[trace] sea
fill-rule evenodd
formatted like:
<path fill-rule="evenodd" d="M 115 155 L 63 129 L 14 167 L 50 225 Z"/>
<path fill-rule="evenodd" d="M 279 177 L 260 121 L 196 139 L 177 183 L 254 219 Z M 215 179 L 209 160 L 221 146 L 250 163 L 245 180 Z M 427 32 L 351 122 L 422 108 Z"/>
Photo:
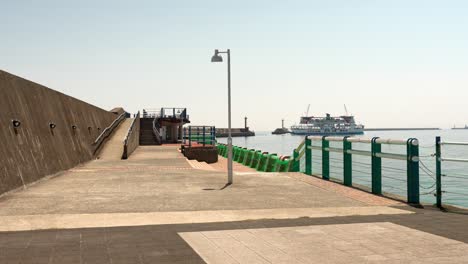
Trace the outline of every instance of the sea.
<path fill-rule="evenodd" d="M 388 139 L 399 139 L 418 138 L 420 148 L 420 196 L 421 202 L 432 204 L 436 203 L 435 190 L 435 173 L 436 169 L 435 156 L 435 138 L 440 135 L 442 142 L 468 142 L 468 129 L 462 130 L 443 129 L 445 130 L 419 130 L 385 131 L 368 131 L 358 136 L 367 138 L 378 137 Z M 442 200 L 444 204 L 468 208 L 468 162 L 456 162 L 442 161 Z M 304 140 L 304 136 L 287 134 L 281 135 L 273 135 L 269 132 L 256 132 L 256 136 L 250 137 L 233 137 L 233 145 L 273 153 L 284 156 L 292 156 L 293 150 Z M 386 159 L 382 158 L 382 189 L 384 193 L 405 197 L 407 192 L 406 169 L 406 161 Z M 371 157 L 353 155 L 353 184 L 367 188 L 371 188 Z M 468 159 L 468 146 L 442 145 L 441 152 L 442 158 L 449 158 Z M 330 176 L 338 181 L 343 180 L 343 164 L 342 153 L 331 153 L 330 154 Z M 314 175 L 321 176 L 321 151 L 312 150 L 312 171 Z M 406 147 L 398 145 L 382 145 L 382 152 L 402 154 L 406 154 Z M 366 150 L 370 151 L 370 144 L 360 143 L 353 143 L 353 149 Z M 342 148 L 342 142 L 330 142 L 330 147 Z M 218 142 L 227 143 L 227 138 L 217 138 Z M 304 157 L 301 161 L 301 171 L 305 170 Z M 321 142 L 313 141 L 313 145 L 321 146 Z"/>

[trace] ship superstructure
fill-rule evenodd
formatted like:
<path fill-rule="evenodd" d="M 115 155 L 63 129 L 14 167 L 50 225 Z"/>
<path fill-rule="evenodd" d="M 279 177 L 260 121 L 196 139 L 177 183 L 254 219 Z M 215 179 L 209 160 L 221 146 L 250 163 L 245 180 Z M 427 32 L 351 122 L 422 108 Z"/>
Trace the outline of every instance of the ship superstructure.
<path fill-rule="evenodd" d="M 291 134 L 308 135 L 349 135 L 364 134 L 364 126 L 360 124 L 356 124 L 355 120 L 353 115 L 345 115 L 334 117 L 327 113 L 325 117 L 306 116 L 302 116 L 298 125 L 291 126 Z"/>

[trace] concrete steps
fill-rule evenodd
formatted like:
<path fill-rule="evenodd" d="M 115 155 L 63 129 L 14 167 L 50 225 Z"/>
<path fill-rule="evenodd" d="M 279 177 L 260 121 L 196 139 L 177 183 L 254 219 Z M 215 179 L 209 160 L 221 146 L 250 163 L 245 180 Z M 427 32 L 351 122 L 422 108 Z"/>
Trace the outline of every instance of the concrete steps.
<path fill-rule="evenodd" d="M 140 135 L 139 144 L 142 145 L 160 145 L 153 133 L 153 119 L 151 118 L 141 118 L 140 121 Z"/>

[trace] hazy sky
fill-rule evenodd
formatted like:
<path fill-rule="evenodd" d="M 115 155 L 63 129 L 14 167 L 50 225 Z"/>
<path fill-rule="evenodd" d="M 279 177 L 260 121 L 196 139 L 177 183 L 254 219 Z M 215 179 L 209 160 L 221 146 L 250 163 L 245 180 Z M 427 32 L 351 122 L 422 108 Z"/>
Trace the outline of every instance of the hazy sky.
<path fill-rule="evenodd" d="M 344 114 L 343 103 L 366 127 L 415 127 L 426 126 L 449 127 L 468 123 L 468 1 L 413 0 L 257 1 L 250 0 L 222 1 L 46 1 L 0 0 L 0 68 L 106 109 L 121 106 L 133 113 L 139 109 L 164 106 L 187 107 L 193 123 L 227 127 L 226 63 L 209 63 L 214 49 L 231 48 L 232 55 L 233 126 L 243 126 L 243 116 L 248 115 L 251 128 L 258 131 L 279 127 L 283 117 L 288 126 L 297 122 L 309 103 L 311 115 L 322 115 L 326 112 L 336 115 Z"/>

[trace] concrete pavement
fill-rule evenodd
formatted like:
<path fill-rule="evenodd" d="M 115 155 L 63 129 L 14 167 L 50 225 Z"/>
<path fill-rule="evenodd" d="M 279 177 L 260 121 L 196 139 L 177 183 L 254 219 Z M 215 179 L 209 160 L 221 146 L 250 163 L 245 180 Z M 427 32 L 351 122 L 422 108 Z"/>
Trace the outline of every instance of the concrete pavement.
<path fill-rule="evenodd" d="M 441 212 L 429 209 L 416 209 L 398 202 L 297 173 L 286 174 L 272 173 L 236 172 L 234 185 L 225 186 L 226 174 L 219 164 L 207 170 L 192 166 L 177 150 L 175 146 L 147 146 L 138 148 L 128 160 L 96 160 L 75 168 L 55 177 L 0 198 L 0 263 L 304 263 L 467 263 L 468 216 Z"/>

